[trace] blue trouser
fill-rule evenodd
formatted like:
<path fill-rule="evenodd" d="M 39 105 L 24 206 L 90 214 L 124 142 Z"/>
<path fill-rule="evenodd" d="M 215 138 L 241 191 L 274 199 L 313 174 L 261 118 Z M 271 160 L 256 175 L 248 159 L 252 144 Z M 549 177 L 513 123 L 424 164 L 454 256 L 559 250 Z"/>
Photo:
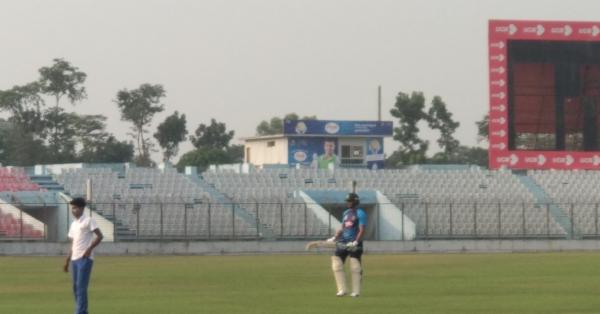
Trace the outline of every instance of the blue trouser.
<path fill-rule="evenodd" d="M 72 267 L 73 285 L 73 291 L 75 299 L 75 314 L 88 314 L 88 308 L 87 291 L 92 269 L 93 260 L 88 257 L 82 257 L 82 258 L 75 260 L 71 262 Z"/>

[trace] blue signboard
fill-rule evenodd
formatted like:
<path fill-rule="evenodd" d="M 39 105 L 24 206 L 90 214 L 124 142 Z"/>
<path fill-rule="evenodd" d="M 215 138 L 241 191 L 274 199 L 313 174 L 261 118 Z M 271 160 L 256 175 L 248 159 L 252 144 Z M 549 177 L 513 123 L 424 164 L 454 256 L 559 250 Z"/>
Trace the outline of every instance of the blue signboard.
<path fill-rule="evenodd" d="M 300 164 L 304 166 L 310 166 L 314 168 L 327 169 L 330 167 L 330 163 L 334 167 L 338 166 L 340 162 L 340 158 L 336 155 L 337 149 L 337 140 L 332 138 L 312 137 L 295 137 L 289 139 L 288 146 L 288 164 L 293 165 Z"/>
<path fill-rule="evenodd" d="M 391 136 L 393 133 L 393 123 L 390 121 L 345 121 L 323 120 L 284 120 L 284 135 L 290 135 L 303 136 L 307 135 L 326 136 Z"/>

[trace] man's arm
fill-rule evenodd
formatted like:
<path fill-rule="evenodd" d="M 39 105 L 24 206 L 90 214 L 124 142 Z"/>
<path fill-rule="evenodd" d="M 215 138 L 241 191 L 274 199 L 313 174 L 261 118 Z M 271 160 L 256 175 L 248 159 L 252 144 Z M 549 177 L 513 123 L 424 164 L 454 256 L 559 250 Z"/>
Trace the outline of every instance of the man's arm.
<path fill-rule="evenodd" d="M 359 230 L 356 236 L 355 241 L 356 242 L 360 242 L 362 239 L 365 231 L 365 227 L 367 223 L 367 219 L 366 215 L 367 214 L 362 211 L 360 211 L 357 216 L 358 216 Z"/>
<path fill-rule="evenodd" d="M 339 229 L 335 232 L 334 236 L 326 240 L 329 242 L 335 242 L 340 236 L 342 232 L 342 229 L 341 228 Z"/>
<path fill-rule="evenodd" d="M 69 266 L 72 253 L 72 250 L 70 249 L 65 261 L 65 262 L 63 266 L 63 270 L 64 272 L 68 272 L 69 270 Z"/>
<path fill-rule="evenodd" d="M 365 226 L 363 225 L 359 225 L 359 231 L 355 239 L 356 242 L 360 242 L 363 236 L 365 230 Z"/>
<path fill-rule="evenodd" d="M 92 231 L 94 232 L 96 236 L 90 247 L 86 250 L 83 256 L 85 257 L 89 257 L 91 254 L 93 249 L 101 242 L 103 238 L 103 235 L 98 227 L 96 229 Z"/>

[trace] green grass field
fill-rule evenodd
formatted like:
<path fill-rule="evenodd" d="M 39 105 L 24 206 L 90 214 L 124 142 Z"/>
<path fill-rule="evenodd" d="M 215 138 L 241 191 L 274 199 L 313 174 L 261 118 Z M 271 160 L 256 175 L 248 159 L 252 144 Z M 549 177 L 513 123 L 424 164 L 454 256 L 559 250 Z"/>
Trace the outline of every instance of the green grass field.
<path fill-rule="evenodd" d="M 90 313 L 97 313 L 304 313 L 498 313 L 600 313 L 600 253 L 542 253 L 536 254 L 432 254 L 406 255 L 364 255 L 365 272 L 363 295 L 359 298 L 336 298 L 329 257 L 324 255 L 282 256 L 176 256 L 114 257 L 98 256 L 95 262 L 90 289 Z M 61 271 L 62 257 L 0 257 L 0 313 L 7 314 L 41 313 L 50 314 L 71 313 L 73 308 L 70 287 L 70 275 Z"/>

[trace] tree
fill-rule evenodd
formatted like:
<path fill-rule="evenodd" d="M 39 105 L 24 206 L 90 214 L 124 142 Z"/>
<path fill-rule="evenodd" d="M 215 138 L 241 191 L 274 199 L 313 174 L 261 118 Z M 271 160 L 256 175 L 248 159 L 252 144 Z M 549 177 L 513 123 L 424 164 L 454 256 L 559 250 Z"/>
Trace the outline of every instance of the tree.
<path fill-rule="evenodd" d="M 419 129 L 417 125 L 421 120 L 426 120 L 427 116 L 424 111 L 425 103 L 425 99 L 422 92 L 413 92 L 410 96 L 404 93 L 399 93 L 396 98 L 396 102 L 390 113 L 395 117 L 399 119 L 399 126 L 394 129 L 394 139 L 400 142 L 400 146 L 397 153 L 392 155 L 396 161 L 396 165 L 403 164 L 423 163 L 426 159 L 426 152 L 428 148 L 428 142 L 419 138 Z"/>
<path fill-rule="evenodd" d="M 283 124 L 284 120 L 316 120 L 317 119 L 316 115 L 310 116 L 305 116 L 300 119 L 296 113 L 287 113 L 283 118 L 275 117 L 271 118 L 269 122 L 265 120 L 260 122 L 256 129 L 256 134 L 259 136 L 282 134 L 283 132 Z"/>
<path fill-rule="evenodd" d="M 240 163 L 244 162 L 244 145 L 230 145 L 226 150 L 226 151 L 229 156 L 230 161 L 231 159 L 231 163 Z"/>
<path fill-rule="evenodd" d="M 446 105 L 439 96 L 434 96 L 431 106 L 428 112 L 427 119 L 429 127 L 440 132 L 440 137 L 437 141 L 438 145 L 444 150 L 444 155 L 449 158 L 450 155 L 459 147 L 460 143 L 452 136 L 461 123 L 455 122 L 452 118 L 452 114 L 447 110 Z"/>
<path fill-rule="evenodd" d="M 51 139 L 49 147 L 49 153 L 46 157 L 46 161 L 53 163 L 65 163 L 76 162 L 77 157 L 76 146 L 78 142 L 77 137 L 77 125 L 76 125 L 78 117 L 76 113 L 68 113 L 59 107 L 50 107 L 44 113 L 44 120 L 52 123 L 54 129 L 51 134 L 44 134 L 44 137 L 49 136 Z M 48 128 L 44 131 L 50 131 Z"/>
<path fill-rule="evenodd" d="M 147 128 L 150 124 L 155 114 L 164 111 L 164 106 L 160 102 L 165 95 L 165 91 L 162 85 L 141 84 L 139 88 L 132 90 L 123 89 L 118 92 L 116 102 L 121 112 L 121 119 L 124 121 L 130 121 L 133 125 L 131 134 L 137 145 L 138 154 L 135 159 L 139 166 L 148 166 L 152 165 L 152 161 L 150 157 L 150 152 L 153 145 L 149 138 L 145 137 L 148 132 Z"/>
<path fill-rule="evenodd" d="M 442 152 L 435 154 L 429 161 L 430 163 L 443 164 L 466 164 L 477 165 L 483 167 L 488 167 L 488 151 L 483 148 L 477 147 L 459 146 L 449 155 Z"/>
<path fill-rule="evenodd" d="M 478 142 L 487 141 L 488 141 L 489 133 L 489 115 L 486 114 L 482 119 L 482 120 L 476 122 L 477 127 L 478 131 Z"/>
<path fill-rule="evenodd" d="M 45 123 L 43 120 L 42 108 L 45 104 L 43 100 L 40 96 L 40 83 L 34 82 L 21 86 L 17 86 L 5 91 L 0 91 L 0 111 L 8 112 L 11 115 L 8 121 L 19 126 L 22 130 L 26 130 L 30 133 L 39 134 L 45 129 Z"/>
<path fill-rule="evenodd" d="M 39 81 L 41 93 L 54 97 L 55 101 L 55 114 L 49 114 L 47 118 L 59 118 L 58 110 L 60 101 L 62 97 L 66 96 L 73 105 L 77 102 L 86 98 L 87 94 L 83 85 L 86 79 L 87 75 L 76 67 L 72 65 L 66 60 L 57 58 L 53 60 L 54 64 L 49 67 L 43 67 L 39 69 L 40 77 Z M 50 120 L 54 128 L 54 132 L 50 137 L 50 145 L 54 154 L 59 155 L 60 140 L 58 136 L 59 121 Z"/>
<path fill-rule="evenodd" d="M 81 162 L 96 163 L 123 163 L 132 161 L 134 154 L 134 145 L 123 141 L 118 141 L 114 136 L 104 133 L 100 140 L 94 141 L 89 141 L 83 144 L 83 147 L 80 153 L 79 159 Z"/>
<path fill-rule="evenodd" d="M 173 156 L 177 155 L 179 143 L 184 141 L 188 132 L 186 128 L 186 118 L 185 114 L 180 115 L 176 110 L 171 116 L 169 116 L 158 126 L 157 131 L 154 135 L 159 144 L 163 149 L 163 161 L 168 162 Z"/>
<path fill-rule="evenodd" d="M 190 140 L 194 146 L 198 149 L 207 148 L 212 148 L 221 150 L 225 150 L 228 146 L 235 133 L 234 131 L 227 131 L 225 123 L 218 122 L 214 119 L 211 119 L 211 125 L 200 124 L 196 130 L 194 135 L 190 136 Z"/>
<path fill-rule="evenodd" d="M 226 151 L 222 149 L 211 147 L 202 147 L 186 153 L 182 156 L 177 164 L 177 169 L 182 170 L 187 166 L 196 166 L 199 172 L 205 171 L 211 164 L 225 164 L 232 163 L 233 161 L 230 154 Z"/>
<path fill-rule="evenodd" d="M 0 150 L 3 150 L 0 154 L 0 162 L 4 164 L 8 164 L 16 166 L 28 166 L 43 162 L 44 162 L 47 150 L 42 139 L 37 138 L 30 132 L 23 129 L 21 125 L 9 122 L 5 122 L 0 127 Z"/>

